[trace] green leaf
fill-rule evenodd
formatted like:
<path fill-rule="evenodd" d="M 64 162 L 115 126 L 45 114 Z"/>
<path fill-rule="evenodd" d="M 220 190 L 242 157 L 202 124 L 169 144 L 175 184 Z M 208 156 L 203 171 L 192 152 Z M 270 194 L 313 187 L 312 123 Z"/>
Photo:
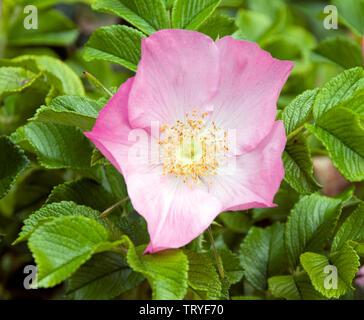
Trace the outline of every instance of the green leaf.
<path fill-rule="evenodd" d="M 239 255 L 241 265 L 244 269 L 247 280 L 257 289 L 263 291 L 267 288 L 267 278 L 281 272 L 283 265 L 284 267 L 285 251 L 283 238 L 284 230 L 284 225 L 280 223 L 277 223 L 264 229 L 255 227 L 252 227 L 240 246 Z"/>
<path fill-rule="evenodd" d="M 361 115 L 361 119 L 363 119 L 364 113 L 364 102 L 363 104 L 364 98 L 364 87 L 355 92 L 350 98 L 339 104 L 339 106 L 350 109 L 351 110 L 360 115 Z"/>
<path fill-rule="evenodd" d="M 26 30 L 24 26 L 24 20 L 27 14 L 21 14 L 17 20 L 11 27 L 8 34 L 9 44 L 13 46 L 28 46 L 32 45 L 51 46 L 64 46 L 71 45 L 77 38 L 79 33 L 74 23 L 58 11 L 54 10 L 50 10 L 46 11 L 38 11 L 38 24 L 39 28 Z"/>
<path fill-rule="evenodd" d="M 127 213 L 129 214 L 121 216 L 113 219 L 114 215 L 109 216 L 113 221 L 123 232 L 125 234 L 132 240 L 135 245 L 140 245 L 148 243 L 150 240 L 147 228 L 147 224 L 144 218 L 135 211 Z"/>
<path fill-rule="evenodd" d="M 310 131 L 321 141 L 328 151 L 331 159 L 334 164 L 347 180 L 352 181 L 360 181 L 364 179 L 364 129 L 360 122 L 360 117 L 350 110 L 342 107 L 335 107 L 318 120 L 315 125 L 306 124 L 306 128 Z"/>
<path fill-rule="evenodd" d="M 84 263 L 91 258 L 92 254 L 113 249 L 120 242 L 110 242 L 108 233 L 105 228 L 94 220 L 81 216 L 75 216 L 70 215 L 59 217 L 43 224 L 34 231 L 30 237 L 28 244 L 30 249 L 37 264 L 37 287 L 52 287 L 69 277 Z"/>
<path fill-rule="evenodd" d="M 183 299 L 187 291 L 188 273 L 188 259 L 181 249 L 172 249 L 160 251 L 156 253 L 143 255 L 146 246 L 135 247 L 127 237 L 124 238 L 128 245 L 127 261 L 129 265 L 134 271 L 142 273 L 149 281 L 153 290 L 153 299 L 158 300 L 178 300 Z"/>
<path fill-rule="evenodd" d="M 30 5 L 35 5 L 38 9 L 42 9 L 53 6 L 53 5 L 63 3 L 81 3 L 79 2 L 90 4 L 94 2 L 96 0 L 19 0 L 25 5 L 23 6 Z"/>
<path fill-rule="evenodd" d="M 85 46 L 83 57 L 86 61 L 91 61 L 97 59 L 119 64 L 135 72 L 141 56 L 141 39 L 145 38 L 144 34 L 130 27 L 119 25 L 113 25 L 111 26 L 101 27 L 92 34 Z"/>
<path fill-rule="evenodd" d="M 272 20 L 265 14 L 249 10 L 241 9 L 238 12 L 236 19 L 236 23 L 240 29 L 237 33 L 239 39 L 242 39 L 256 42 L 262 38 L 265 35 L 272 25 Z"/>
<path fill-rule="evenodd" d="M 113 195 L 100 185 L 93 180 L 86 178 L 81 179 L 67 182 L 59 185 L 54 188 L 46 201 L 47 204 L 63 201 L 72 201 L 78 204 L 87 206 L 97 211 L 102 212 L 107 209 L 113 205 L 118 201 L 121 200 Z M 115 208 L 113 212 L 119 215 L 123 214 L 121 208 Z"/>
<path fill-rule="evenodd" d="M 44 73 L 47 77 L 46 78 L 47 85 L 51 86 L 51 91 L 50 95 L 56 94 L 59 95 L 65 94 L 72 95 L 84 95 L 85 93 L 81 80 L 69 66 L 60 60 L 56 58 L 48 56 L 23 55 L 10 60 L 6 59 L 0 59 L 0 66 L 14 66 L 26 68 L 35 73 L 40 72 Z"/>
<path fill-rule="evenodd" d="M 167 14 L 164 0 L 99 0 L 91 6 L 93 9 L 99 11 L 117 15 L 121 17 L 142 31 L 149 35 L 161 29 L 165 29 L 169 27 L 169 20 Z"/>
<path fill-rule="evenodd" d="M 238 283 L 243 278 L 244 272 L 240 265 L 240 262 L 239 257 L 228 249 L 218 249 L 218 253 L 220 258 L 221 259 L 224 271 L 225 278 L 228 282 L 229 286 Z M 211 257 L 212 259 L 212 254 Z"/>
<path fill-rule="evenodd" d="M 0 98 L 7 95 L 19 92 L 33 84 L 34 82 L 40 75 L 19 67 L 0 67 Z"/>
<path fill-rule="evenodd" d="M 106 166 L 111 165 L 111 164 L 97 148 L 95 148 L 92 153 L 91 160 L 91 166 L 95 166 L 100 165 Z"/>
<path fill-rule="evenodd" d="M 313 90 L 307 90 L 301 94 L 296 97 L 290 104 L 285 107 L 283 111 L 281 116 L 287 135 L 295 131 L 303 126 L 305 122 L 310 121 L 312 107 L 319 89 L 317 88 Z"/>
<path fill-rule="evenodd" d="M 286 223 L 285 232 L 285 243 L 289 262 L 292 269 L 295 269 L 299 262 L 299 258 L 300 254 L 306 251 L 321 251 L 328 242 L 333 232 L 341 211 L 341 199 L 330 198 L 316 194 L 302 197 L 292 210 L 290 215 Z"/>
<path fill-rule="evenodd" d="M 187 0 L 176 0 L 173 8 L 172 15 L 172 24 L 173 28 L 181 29 L 196 30 L 201 24 L 205 20 L 210 16 L 221 2 L 221 0 L 193 0 L 195 1 Z"/>
<path fill-rule="evenodd" d="M 267 218 L 274 220 L 283 220 L 286 218 L 296 202 L 297 202 L 299 198 L 299 194 L 286 183 L 283 181 L 278 191 L 274 197 L 273 203 L 277 204 L 277 207 L 261 208 L 255 208 L 251 211 L 253 211 L 253 221 L 255 222 L 263 220 Z"/>
<path fill-rule="evenodd" d="M 363 14 L 364 10 L 364 0 L 348 0 L 344 1 L 340 0 L 332 0 L 331 3 L 336 6 L 339 14 L 339 18 L 341 22 L 342 22 L 359 36 L 364 36 L 364 18 Z"/>
<path fill-rule="evenodd" d="M 364 243 L 360 243 L 353 241 L 349 240 L 347 243 L 349 246 L 353 248 L 360 257 L 364 258 Z"/>
<path fill-rule="evenodd" d="M 99 112 L 102 107 L 97 101 L 80 96 L 61 96 L 52 100 L 49 106 L 41 106 L 37 111 L 33 118 L 30 119 L 31 121 L 48 122 L 78 127 L 85 131 L 88 131 L 92 129 L 94 125 Z"/>
<path fill-rule="evenodd" d="M 245 212 L 239 211 L 230 211 L 228 212 L 224 212 L 219 215 L 219 217 L 223 222 L 225 226 L 235 232 L 240 233 L 247 233 L 252 223 L 249 216 Z"/>
<path fill-rule="evenodd" d="M 78 216 L 82 216 L 94 219 L 106 228 L 113 239 L 121 235 L 117 232 L 116 227 L 112 222 L 107 219 L 99 219 L 100 212 L 94 210 L 90 208 L 83 205 L 79 205 L 73 202 L 69 201 L 60 201 L 62 202 L 48 204 L 44 206 L 24 220 L 24 224 L 18 237 L 13 244 L 15 244 L 28 239 L 37 228 L 44 223 L 51 221 L 55 218 L 63 216 L 73 215 Z"/>
<path fill-rule="evenodd" d="M 185 250 L 185 254 L 187 255 L 189 264 L 188 273 L 188 284 L 198 296 L 202 299 L 214 300 L 218 300 L 221 296 L 221 284 L 219 276 L 213 263 L 209 257 L 205 254 L 192 252 L 194 251 Z"/>
<path fill-rule="evenodd" d="M 336 251 L 342 248 L 348 240 L 355 241 L 364 242 L 364 205 L 362 202 L 350 215 L 341 226 L 337 232 L 332 242 L 331 251 Z"/>
<path fill-rule="evenodd" d="M 70 295 L 77 300 L 104 300 L 111 299 L 126 291 L 136 287 L 143 281 L 144 277 L 140 274 L 132 271 L 128 266 L 124 258 L 118 253 L 106 252 L 96 254 L 76 271 L 69 280 L 66 293 L 69 297 Z"/>
<path fill-rule="evenodd" d="M 18 175 L 23 169 L 29 165 L 29 162 L 22 151 L 15 146 L 8 137 L 0 136 L 0 191 L 0 198 L 2 198 L 10 189 L 14 183 Z"/>
<path fill-rule="evenodd" d="M 274 297 L 279 298 L 284 298 L 288 300 L 322 300 L 326 298 L 315 290 L 308 276 L 303 274 L 300 275 L 294 276 L 290 275 L 276 276 L 269 278 L 268 281 L 269 290 Z"/>
<path fill-rule="evenodd" d="M 101 182 L 104 188 L 112 194 L 119 200 L 126 198 L 128 195 L 125 182 L 123 177 L 121 173 L 113 166 L 109 165 L 101 168 L 102 174 L 102 178 Z M 127 206 L 130 204 L 126 202 L 124 206 L 123 204 L 123 208 L 127 209 Z M 133 208 L 129 206 L 129 210 Z"/>
<path fill-rule="evenodd" d="M 308 147 L 307 140 L 301 135 L 288 141 L 282 156 L 285 172 L 284 180 L 294 189 L 301 194 L 310 194 L 316 191 L 321 187 L 316 181 L 313 176 L 313 164 L 311 159 L 311 155 Z"/>
<path fill-rule="evenodd" d="M 357 272 L 360 265 L 359 259 L 354 249 L 347 245 L 346 245 L 338 251 L 331 254 L 329 258 L 319 254 L 311 252 L 304 253 L 300 256 L 300 260 L 303 267 L 307 272 L 315 289 L 328 298 L 337 298 L 353 290 L 352 282 Z M 337 277 L 336 281 L 330 278 L 336 278 L 336 272 L 335 272 L 329 268 L 336 268 L 337 272 Z"/>
<path fill-rule="evenodd" d="M 92 152 L 92 147 L 89 141 L 82 133 L 79 129 L 67 126 L 49 123 L 31 122 L 20 128 L 11 136 L 14 142 L 20 145 L 25 149 L 36 154 L 39 162 L 43 167 L 51 169 L 68 168 L 76 168 L 81 169 L 90 167 L 91 156 Z"/>
<path fill-rule="evenodd" d="M 364 87 L 364 71 L 361 67 L 356 67 L 345 71 L 339 74 L 339 75 L 332 79 L 322 87 L 316 98 L 313 109 L 313 114 L 316 121 L 321 117 L 328 111 L 342 102 L 348 99 L 358 90 Z"/>
<path fill-rule="evenodd" d="M 106 190 L 103 186 L 88 178 L 81 178 L 83 179 L 67 182 L 59 185 L 54 188 L 45 203 L 50 203 L 64 201 L 72 201 L 78 204 L 87 206 L 99 211 L 100 213 L 106 210 L 125 197 L 120 198 Z M 126 203 L 114 209 L 108 217 L 124 231 L 129 236 L 128 229 L 124 230 L 119 220 L 125 219 L 129 220 L 123 213 L 127 207 L 127 203 Z M 139 230 L 133 230 L 136 235 Z"/>
<path fill-rule="evenodd" d="M 238 28 L 235 23 L 235 19 L 228 16 L 220 13 L 216 13 L 208 18 L 205 22 L 202 23 L 198 29 L 198 31 L 205 34 L 209 36 L 214 40 L 218 38 L 222 38 L 229 35 L 232 35 Z"/>
<path fill-rule="evenodd" d="M 333 63 L 342 67 L 346 69 L 352 68 L 358 66 L 362 66 L 363 61 L 362 54 L 362 50 L 360 46 L 354 41 L 350 40 L 349 38 L 339 37 L 330 37 L 325 39 L 312 51 L 325 59 L 329 62 Z"/>
<path fill-rule="evenodd" d="M 169 10 L 173 7 L 174 3 L 174 0 L 164 0 L 165 2 L 166 9 Z"/>

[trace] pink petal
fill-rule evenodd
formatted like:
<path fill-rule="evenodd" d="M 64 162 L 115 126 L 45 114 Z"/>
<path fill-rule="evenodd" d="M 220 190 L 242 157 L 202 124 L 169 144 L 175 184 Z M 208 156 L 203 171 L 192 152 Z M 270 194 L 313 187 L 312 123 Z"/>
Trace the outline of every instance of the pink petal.
<path fill-rule="evenodd" d="M 209 103 L 215 94 L 218 87 L 220 74 L 219 73 L 218 50 L 212 39 L 198 32 L 173 29 L 175 30 L 161 30 L 142 40 L 142 56 L 130 95 L 129 102 L 129 116 L 130 122 L 134 127 L 149 128 L 151 121 L 160 121 L 160 125 L 174 124 L 177 119 L 183 120 L 185 113 L 196 109 L 206 111 L 209 107 Z"/>
<path fill-rule="evenodd" d="M 208 193 L 206 187 L 195 186 L 191 188 L 180 179 L 170 175 L 162 176 L 160 168 L 154 168 L 148 173 L 137 173 L 128 175 L 126 181 L 129 194 L 134 207 L 146 220 L 148 224 L 148 231 L 150 235 L 151 241 L 146 251 L 152 253 L 168 248 L 178 248 L 187 244 L 203 232 L 220 212 L 222 208 L 220 201 Z"/>
<path fill-rule="evenodd" d="M 271 130 L 275 119 L 277 107 L 276 105 L 280 92 L 286 81 L 294 65 L 291 61 L 282 61 L 272 58 L 269 53 L 259 48 L 257 44 L 247 41 L 240 41 L 228 36 L 219 40 L 217 44 L 220 53 L 221 73 L 221 83 L 217 94 L 213 102 L 214 110 L 211 116 L 218 126 L 228 129 L 237 129 L 237 142 L 238 148 L 243 150 L 248 151 L 255 147 Z"/>
<path fill-rule="evenodd" d="M 270 133 L 260 143 L 255 149 L 243 155 L 237 157 L 235 168 L 222 168 L 212 181 L 209 191 L 222 201 L 224 211 L 233 210 L 244 210 L 255 207 L 269 207 L 274 206 L 273 201 L 274 196 L 277 191 L 284 176 L 284 170 L 281 156 L 285 146 L 286 140 L 285 130 L 282 121 L 275 121 Z"/>
<path fill-rule="evenodd" d="M 84 133 L 95 145 L 106 158 L 122 173 L 122 166 L 127 155 L 128 148 L 132 143 L 128 139 L 129 134 L 132 129 L 129 123 L 127 110 L 129 93 L 133 83 L 134 78 L 130 78 L 120 86 L 117 92 L 102 109 L 99 113 L 96 123 L 91 132 L 86 132 Z"/>

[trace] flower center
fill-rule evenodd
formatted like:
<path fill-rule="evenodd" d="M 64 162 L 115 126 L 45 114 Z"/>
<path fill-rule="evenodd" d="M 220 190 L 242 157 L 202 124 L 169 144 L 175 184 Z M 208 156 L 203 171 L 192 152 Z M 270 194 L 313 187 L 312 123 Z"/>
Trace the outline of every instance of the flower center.
<path fill-rule="evenodd" d="M 171 126 L 165 125 L 161 128 L 161 137 L 159 141 L 160 147 L 160 154 L 163 167 L 163 175 L 171 174 L 177 177 L 182 177 L 184 183 L 189 183 L 192 188 L 195 183 L 200 184 L 205 177 L 208 182 L 213 183 L 209 177 L 217 174 L 217 170 L 221 164 L 227 150 L 227 132 L 217 127 L 214 122 L 208 122 L 205 120 L 207 113 L 199 115 L 197 111 L 193 111 L 191 116 L 186 113 L 184 121 L 177 120 L 175 125 Z"/>

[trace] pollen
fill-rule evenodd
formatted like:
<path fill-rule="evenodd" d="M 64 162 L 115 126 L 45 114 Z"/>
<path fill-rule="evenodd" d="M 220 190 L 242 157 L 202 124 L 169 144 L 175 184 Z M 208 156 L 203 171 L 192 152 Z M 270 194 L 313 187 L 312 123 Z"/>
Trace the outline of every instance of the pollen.
<path fill-rule="evenodd" d="M 182 178 L 183 183 L 188 184 L 191 188 L 204 182 L 208 184 L 212 184 L 210 177 L 216 175 L 228 149 L 227 144 L 227 133 L 213 122 L 206 120 L 208 113 L 199 114 L 197 110 L 193 110 L 191 114 L 186 113 L 184 119 L 178 119 L 174 125 L 163 125 L 161 128 L 161 137 L 159 140 L 161 162 L 163 167 L 163 175 L 171 175 L 177 178 Z"/>

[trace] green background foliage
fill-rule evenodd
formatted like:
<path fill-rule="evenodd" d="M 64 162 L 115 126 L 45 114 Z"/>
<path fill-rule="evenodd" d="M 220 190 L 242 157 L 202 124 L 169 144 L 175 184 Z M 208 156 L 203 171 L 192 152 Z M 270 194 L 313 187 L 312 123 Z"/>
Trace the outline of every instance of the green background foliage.
<path fill-rule="evenodd" d="M 3 0 L 1 6 L 0 33 L 0 299 L 29 298 L 54 299 L 231 299 L 238 300 L 261 299 L 313 300 L 334 299 L 364 299 L 364 292 L 354 280 L 364 258 L 364 83 L 362 40 L 364 29 L 364 0 L 303 1 L 295 0 L 54 0 L 41 1 Z M 215 241 L 215 253 L 206 232 L 184 247 L 143 255 L 149 240 L 146 222 L 134 209 L 129 199 L 123 177 L 81 132 L 91 130 L 100 111 L 117 88 L 137 71 L 141 53 L 141 40 L 165 27 L 199 31 L 215 40 L 227 36 L 255 42 L 274 57 L 295 62 L 295 66 L 279 98 L 277 117 L 285 126 L 287 142 L 282 158 L 286 173 L 274 200 L 278 207 L 221 213 L 211 227 Z M 25 291 L 22 287 L 23 267 L 35 263 L 39 274 L 33 286 L 46 289 Z M 324 29 L 325 5 L 336 5 L 339 15 L 338 29 Z M 31 4 L 38 8 L 38 29 L 24 29 L 24 7 Z M 126 199 L 105 218 L 99 216 L 122 199 Z M 85 75 L 84 71 L 94 76 L 107 90 Z M 15 290 L 10 284 L 15 280 L 21 283 Z M 336 288 L 330 277 L 337 275 Z"/>

